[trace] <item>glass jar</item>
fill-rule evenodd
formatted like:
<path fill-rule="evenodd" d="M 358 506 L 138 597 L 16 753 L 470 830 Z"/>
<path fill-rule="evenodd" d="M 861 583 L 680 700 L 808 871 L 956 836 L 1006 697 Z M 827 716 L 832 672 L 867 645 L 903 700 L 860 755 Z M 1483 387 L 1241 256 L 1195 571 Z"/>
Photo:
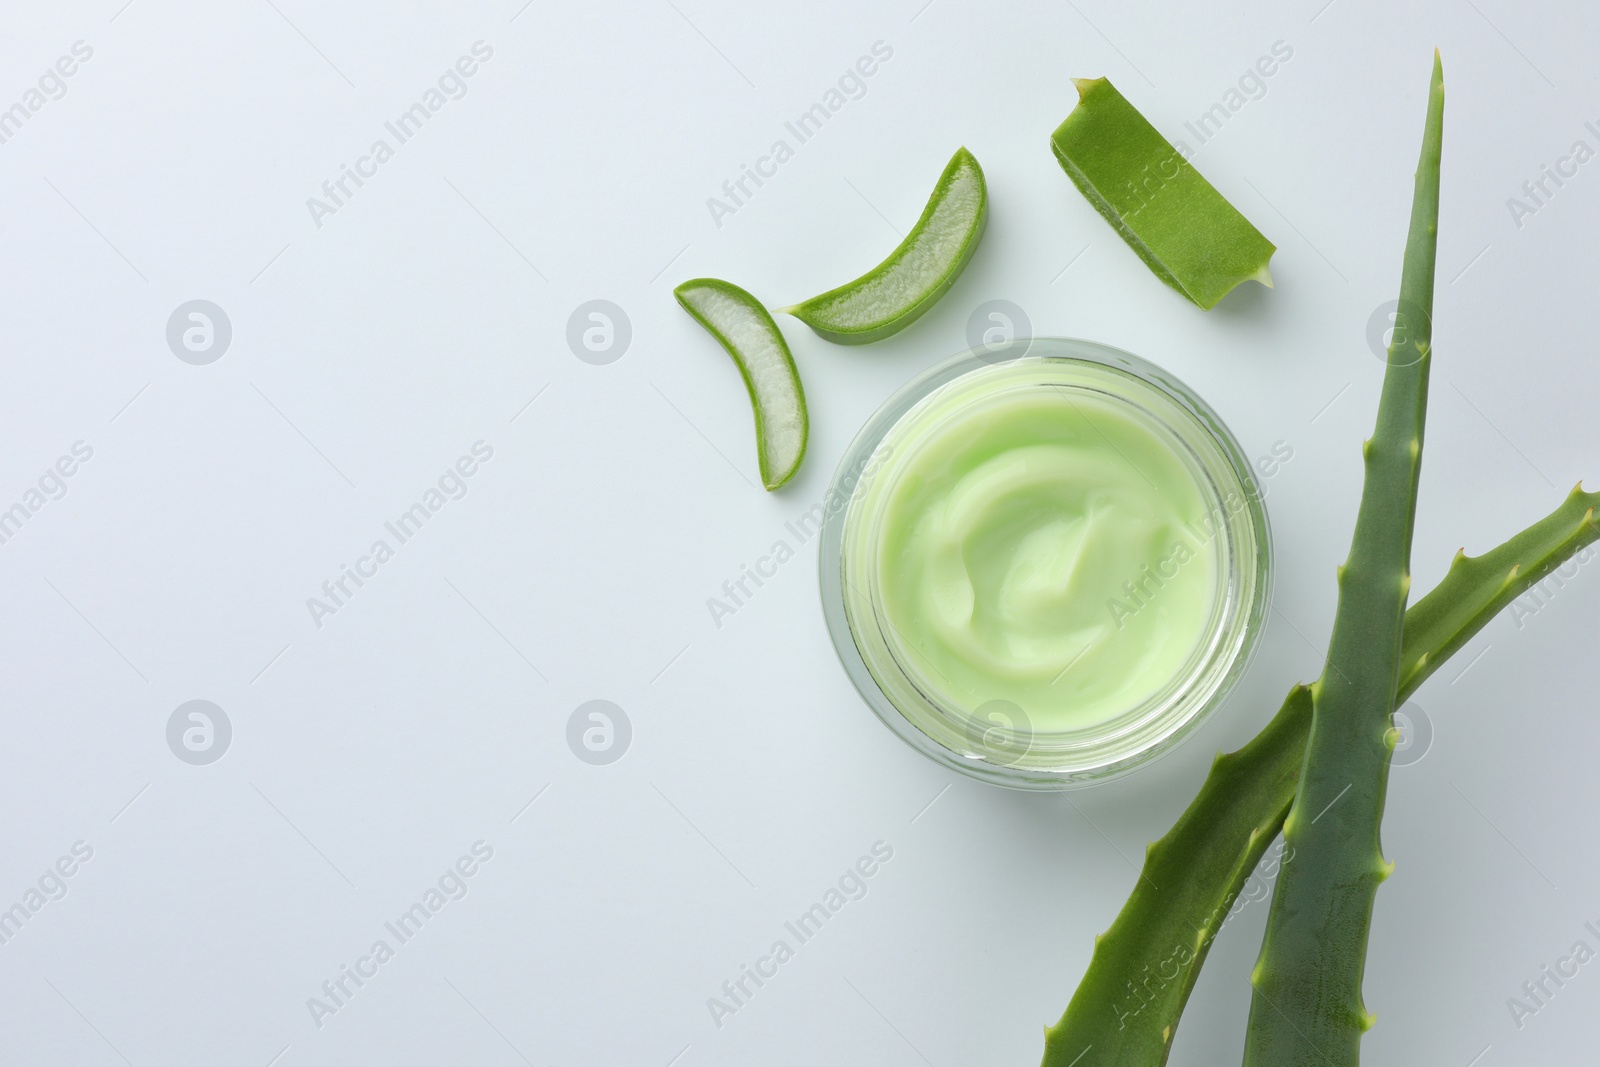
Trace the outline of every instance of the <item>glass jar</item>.
<path fill-rule="evenodd" d="M 1156 758 L 1197 730 L 1237 683 L 1253 654 L 1269 602 L 1272 552 L 1266 510 L 1250 465 L 1219 416 L 1184 384 L 1149 362 L 1109 346 L 1073 339 L 1023 338 L 959 355 L 928 370 L 897 392 L 873 415 L 844 454 L 827 498 L 819 559 L 824 612 L 836 650 L 854 685 L 881 720 L 910 745 L 936 761 L 988 782 L 1022 789 L 1049 789 L 1110 780 Z M 1084 463 L 1082 499 L 1099 501 L 1091 515 L 1016 510 L 1008 474 L 992 487 L 958 486 L 963 535 L 999 544 L 999 562 L 983 562 L 980 544 L 942 542 L 930 566 L 944 584 L 937 590 L 904 587 L 923 573 L 907 569 L 903 503 L 945 472 L 981 427 L 1010 431 L 1046 410 L 1039 404 L 1060 404 L 1062 428 L 1047 428 L 1045 436 L 1078 433 L 1083 451 L 1109 445 L 1095 463 Z M 950 624 L 1037 608 L 1042 595 L 1049 611 L 1071 615 L 1085 648 L 1058 676 L 1075 680 L 1060 693 L 1033 681 L 1025 699 L 1003 699 L 1009 675 L 996 676 L 995 699 L 984 699 L 987 664 L 1056 639 L 1054 632 L 1008 633 L 1003 620 L 984 633 L 961 631 L 956 653 L 931 647 Z M 1071 573 L 1089 557 L 1084 523 L 1112 513 L 1121 498 L 1120 525 L 1101 526 L 1102 558 L 1114 557 L 1120 530 L 1186 545 L 1116 584 L 1117 573 Z M 1139 511 L 1140 502 L 1162 504 L 1164 494 L 1204 510 L 1204 519 L 1152 530 Z M 1080 491 L 1055 452 L 1034 453 L 1008 464 Z M 982 591 L 975 570 L 1027 577 L 1027 593 Z M 1105 611 L 1089 600 L 1073 604 L 1063 590 L 1079 581 L 1106 593 Z M 1182 597 L 1159 592 L 1178 574 L 1178 552 L 1189 568 Z M 957 503 L 935 502 L 916 516 L 926 526 L 935 511 L 943 523 Z M 1136 445 L 1141 463 L 1159 465 L 1165 477 L 1152 480 L 1125 453 Z M 1012 513 L 981 515 L 982 508 L 1012 508 L 1021 524 L 1051 528 L 1007 530 Z M 1141 608 L 1150 614 L 1134 633 L 1122 629 Z M 1180 628 L 1164 634 L 1159 627 L 1187 612 Z M 1128 478 L 1124 491 L 1092 482 Z"/>

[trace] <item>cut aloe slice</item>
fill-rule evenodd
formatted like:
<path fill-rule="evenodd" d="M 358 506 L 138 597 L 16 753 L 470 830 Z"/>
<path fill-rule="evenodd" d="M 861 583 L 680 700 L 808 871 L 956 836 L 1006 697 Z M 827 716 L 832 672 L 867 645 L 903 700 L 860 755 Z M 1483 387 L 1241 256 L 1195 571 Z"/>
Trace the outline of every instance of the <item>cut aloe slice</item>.
<path fill-rule="evenodd" d="M 803 459 L 808 437 L 808 419 L 799 375 L 784 338 L 770 314 L 750 293 L 728 282 L 712 278 L 696 278 L 680 284 L 674 291 L 679 304 L 717 339 L 739 369 L 752 402 L 760 469 L 765 488 L 775 491 L 793 477 Z"/>
<path fill-rule="evenodd" d="M 1276 247 L 1222 196 L 1107 79 L 1075 79 L 1080 102 L 1050 138 L 1060 165 L 1087 199 L 1160 279 L 1201 308 L 1209 309 L 1243 280 L 1255 280 L 1272 287 L 1268 263 Z"/>
<path fill-rule="evenodd" d="M 780 311 L 797 317 L 825 339 L 840 344 L 862 344 L 886 338 L 909 325 L 935 304 L 963 270 L 981 238 L 987 218 L 987 194 L 983 172 L 976 159 L 963 147 L 955 153 L 941 176 L 919 220 L 901 244 L 877 267 L 852 282 Z"/>

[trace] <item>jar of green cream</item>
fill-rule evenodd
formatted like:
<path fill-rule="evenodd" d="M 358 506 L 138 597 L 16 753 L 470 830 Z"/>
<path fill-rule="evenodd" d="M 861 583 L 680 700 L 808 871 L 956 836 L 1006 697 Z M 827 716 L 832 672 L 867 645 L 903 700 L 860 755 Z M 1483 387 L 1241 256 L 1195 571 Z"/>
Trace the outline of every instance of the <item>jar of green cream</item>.
<path fill-rule="evenodd" d="M 1249 464 L 1220 418 L 1184 384 L 1144 360 L 1110 347 L 1081 340 L 1032 338 L 963 354 L 924 373 L 897 393 L 871 418 L 844 456 L 832 487 L 820 546 L 824 614 L 845 669 L 874 712 L 900 737 L 938 762 L 999 785 L 1043 789 L 1107 780 L 1157 757 L 1197 729 L 1238 681 L 1255 647 L 1268 604 L 1272 553 L 1267 516 Z"/>

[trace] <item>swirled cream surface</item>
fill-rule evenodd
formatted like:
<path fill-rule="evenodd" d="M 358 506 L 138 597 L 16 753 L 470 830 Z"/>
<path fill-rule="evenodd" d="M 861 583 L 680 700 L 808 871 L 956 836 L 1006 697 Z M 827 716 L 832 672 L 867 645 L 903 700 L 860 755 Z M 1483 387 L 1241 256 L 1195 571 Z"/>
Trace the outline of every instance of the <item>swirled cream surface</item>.
<path fill-rule="evenodd" d="M 860 499 L 874 531 L 874 599 L 895 656 L 922 685 L 966 712 L 1000 699 L 1021 708 L 1033 730 L 1068 731 L 1091 728 L 1128 712 L 1166 687 L 1187 667 L 1213 625 L 1221 561 L 1210 510 L 1195 469 L 1153 419 L 1132 404 L 1078 381 L 1069 386 L 1019 380 L 1003 367 L 964 376 L 947 395 L 938 391 L 889 431 L 890 457 Z"/>

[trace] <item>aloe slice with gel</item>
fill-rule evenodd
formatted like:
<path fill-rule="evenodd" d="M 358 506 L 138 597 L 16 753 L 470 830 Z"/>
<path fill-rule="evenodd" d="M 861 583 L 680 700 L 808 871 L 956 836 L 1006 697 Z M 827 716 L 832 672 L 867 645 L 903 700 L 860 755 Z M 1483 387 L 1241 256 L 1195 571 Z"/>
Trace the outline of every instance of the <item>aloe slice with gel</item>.
<path fill-rule="evenodd" d="M 1251 279 L 1272 287 L 1268 263 L 1276 247 L 1216 190 L 1107 79 L 1075 79 L 1080 101 L 1051 137 L 1052 148 L 1062 168 L 1091 204 L 1162 281 L 1207 311 L 1238 284 Z"/>
<path fill-rule="evenodd" d="M 682 283 L 673 291 L 680 305 L 723 345 L 742 375 L 753 406 L 760 471 L 766 490 L 776 490 L 792 478 L 804 457 L 808 435 L 808 418 L 799 374 L 782 334 L 767 310 L 747 291 L 723 280 L 700 277 Z"/>
<path fill-rule="evenodd" d="M 956 152 L 943 172 L 919 220 L 899 246 L 878 266 L 851 282 L 793 306 L 777 310 L 797 317 L 826 340 L 842 344 L 862 344 L 886 338 L 909 325 L 935 304 L 962 272 L 981 238 L 987 220 L 987 193 L 983 172 L 976 159 L 963 147 Z"/>

